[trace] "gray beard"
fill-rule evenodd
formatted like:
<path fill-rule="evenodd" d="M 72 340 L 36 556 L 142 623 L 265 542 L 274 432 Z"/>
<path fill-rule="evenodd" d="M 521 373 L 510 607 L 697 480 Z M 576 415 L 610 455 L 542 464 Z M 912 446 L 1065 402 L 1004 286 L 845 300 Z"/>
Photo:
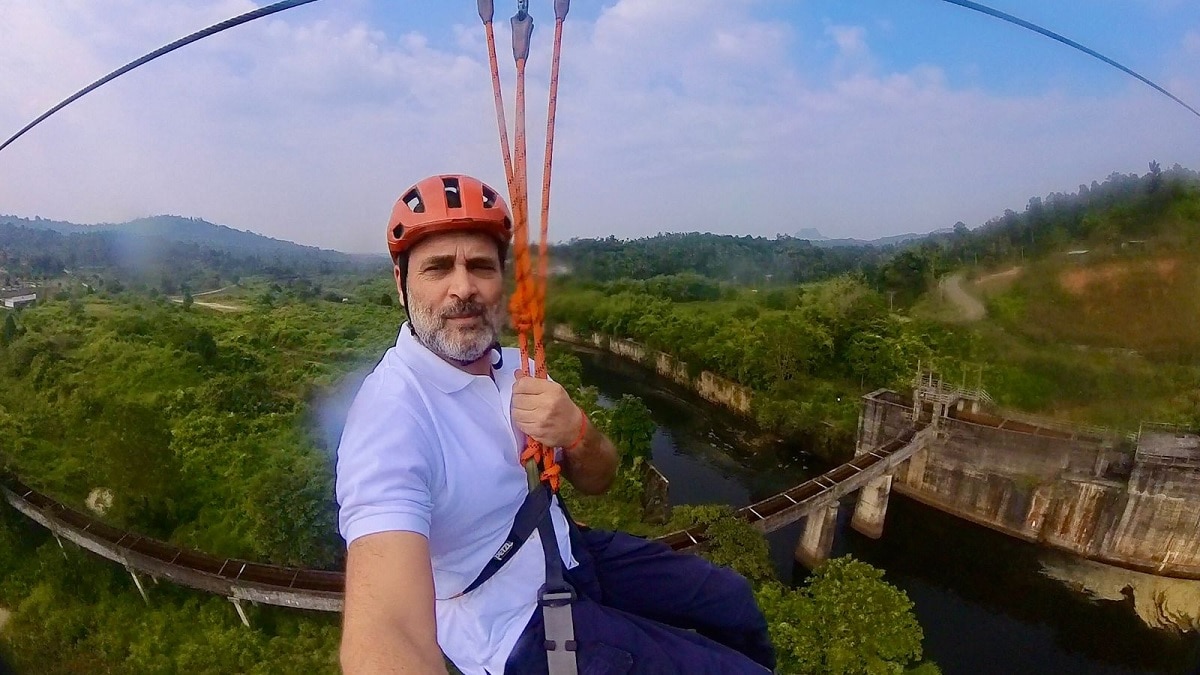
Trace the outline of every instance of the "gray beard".
<path fill-rule="evenodd" d="M 460 302 L 440 311 L 414 303 L 410 294 L 409 321 L 415 335 L 421 343 L 440 357 L 463 364 L 474 362 L 484 356 L 497 341 L 503 308 L 501 302 L 489 309 L 480 303 L 470 302 Z M 482 325 L 477 328 L 464 330 L 448 326 L 446 316 L 463 313 L 468 311 L 481 311 Z"/>

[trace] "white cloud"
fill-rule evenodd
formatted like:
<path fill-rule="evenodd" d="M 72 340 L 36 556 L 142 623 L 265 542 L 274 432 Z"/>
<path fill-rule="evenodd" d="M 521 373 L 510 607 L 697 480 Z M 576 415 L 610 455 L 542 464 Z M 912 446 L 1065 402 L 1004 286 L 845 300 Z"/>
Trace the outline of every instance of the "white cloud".
<path fill-rule="evenodd" d="M 618 0 L 592 21 L 567 21 L 556 153 L 553 236 L 630 236 L 662 230 L 710 230 L 770 235 L 816 226 L 832 236 L 866 236 L 947 226 L 960 219 L 972 225 L 1051 190 L 1066 190 L 1116 171 L 1144 171 L 1149 159 L 1200 167 L 1195 118 L 1136 82 L 1113 96 L 1078 100 L 1051 93 L 1016 96 L 950 88 L 936 64 L 896 73 L 873 61 L 865 29 L 831 24 L 826 30 L 842 57 L 819 73 L 796 62 L 794 28 L 755 17 L 755 3 L 711 0 Z M 177 52 L 91 95 L 0 154 L 0 213 L 38 214 L 87 222 L 166 212 L 200 216 L 240 228 L 344 250 L 380 250 L 384 223 L 393 200 L 407 184 L 430 172 L 470 171 L 499 186 L 503 182 L 481 29 L 471 6 L 443 44 L 420 32 L 388 34 L 368 22 L 364 5 L 318 3 L 242 27 Z M 240 0 L 207 3 L 115 1 L 103 4 L 65 1 L 0 5 L 0 21 L 15 39 L 0 41 L 0 100 L 0 132 L 16 129 L 72 90 L 145 51 L 252 6 Z M 550 30 L 542 20 L 529 70 L 530 166 L 540 168 Z M 512 76 L 505 24 L 497 23 L 511 124 Z M 1196 92 L 1197 76 L 1179 67 L 1170 86 Z M 1194 48 L 1190 38 L 1177 48 L 1181 55 Z"/>
<path fill-rule="evenodd" d="M 826 27 L 826 34 L 833 39 L 842 56 L 853 56 L 865 53 L 867 49 L 865 28 L 860 26 L 845 26 L 831 25 Z"/>

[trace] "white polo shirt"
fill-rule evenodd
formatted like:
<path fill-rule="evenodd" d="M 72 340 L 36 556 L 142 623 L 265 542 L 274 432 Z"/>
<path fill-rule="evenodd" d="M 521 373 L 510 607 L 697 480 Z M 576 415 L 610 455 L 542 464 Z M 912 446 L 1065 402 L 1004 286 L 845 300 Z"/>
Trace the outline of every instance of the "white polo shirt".
<path fill-rule="evenodd" d="M 474 580 L 505 539 L 527 491 L 526 474 L 518 459 L 526 437 L 511 422 L 511 397 L 520 351 L 503 349 L 504 367 L 493 372 L 493 377 L 471 375 L 447 363 L 417 341 L 405 323 L 396 342 L 363 383 L 348 414 L 338 451 L 336 479 L 340 532 L 348 544 L 360 536 L 385 531 L 411 531 L 428 537 L 434 578 L 438 641 L 442 650 L 465 675 L 499 674 L 536 606 L 536 593 L 545 580 L 545 566 L 541 541 L 535 533 L 494 577 L 466 596 L 453 598 Z M 567 568 L 577 565 L 571 554 L 566 519 L 557 501 L 551 510 L 561 556 Z M 406 573 L 397 569 L 397 580 Z"/>

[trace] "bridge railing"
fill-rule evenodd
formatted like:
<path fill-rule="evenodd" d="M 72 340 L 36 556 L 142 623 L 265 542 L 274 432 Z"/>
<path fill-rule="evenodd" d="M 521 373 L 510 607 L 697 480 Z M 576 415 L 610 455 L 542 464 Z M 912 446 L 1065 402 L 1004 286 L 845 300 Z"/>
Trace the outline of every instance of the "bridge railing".
<path fill-rule="evenodd" d="M 917 434 L 922 432 L 927 427 L 921 426 L 908 429 L 879 448 L 861 455 L 818 476 L 785 491 L 740 509 L 734 514 L 741 520 L 760 529 L 789 510 L 801 508 L 806 504 L 825 498 L 828 494 L 837 490 L 842 483 L 857 476 L 873 466 L 888 459 L 893 454 L 909 445 Z M 703 544 L 707 538 L 701 528 L 671 532 L 660 539 L 678 549 Z"/>
<path fill-rule="evenodd" d="M 89 550 L 134 570 L 156 576 L 164 576 L 182 585 L 212 593 L 224 593 L 265 603 L 329 611 L 339 611 L 344 587 L 344 572 L 279 566 L 232 558 L 221 558 L 119 529 L 65 505 L 29 487 L 12 475 L 0 475 L 0 492 L 14 507 L 50 529 L 56 536 L 63 535 L 79 543 L 84 542 Z M 885 461 L 909 444 L 922 427 L 912 427 L 882 446 L 787 490 L 739 510 L 736 516 L 763 530 L 769 521 L 778 523 L 787 511 L 824 498 L 844 487 L 842 483 Z M 662 535 L 658 540 L 677 550 L 688 549 L 704 542 L 707 538 L 703 526 Z"/>
<path fill-rule="evenodd" d="M 294 591 L 318 594 L 341 594 L 344 587 L 344 574 L 339 571 L 316 570 L 279 566 L 232 558 L 220 558 L 201 552 L 188 549 L 113 527 L 58 502 L 9 476 L 2 479 L 3 486 L 8 494 L 33 508 L 52 524 L 72 529 L 75 534 L 111 550 L 125 559 L 116 561 L 125 564 L 136 554 L 184 572 L 200 574 L 229 582 L 233 585 L 258 585 L 277 591 Z M 155 570 L 142 570 L 150 574 Z"/>

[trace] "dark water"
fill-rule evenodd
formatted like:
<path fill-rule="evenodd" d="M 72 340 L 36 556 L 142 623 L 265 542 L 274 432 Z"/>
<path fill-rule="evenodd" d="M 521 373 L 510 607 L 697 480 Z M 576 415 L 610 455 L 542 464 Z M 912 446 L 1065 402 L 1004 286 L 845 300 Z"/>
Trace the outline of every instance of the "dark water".
<path fill-rule="evenodd" d="M 924 631 L 926 653 L 948 674 L 1053 674 L 1200 673 L 1200 638 L 1148 628 L 1135 614 L 1129 602 L 1094 601 L 1041 573 L 1042 549 L 974 525 L 892 494 L 882 539 L 864 538 L 848 526 L 853 503 L 843 504 L 833 555 L 850 554 L 885 570 L 887 580 L 908 593 Z M 794 485 L 822 470 L 820 462 L 791 447 L 762 446 L 736 417 L 656 378 L 653 374 L 610 355 L 581 350 L 585 382 L 596 387 L 607 400 L 634 393 L 646 402 L 658 426 L 654 441 L 654 463 L 669 478 L 672 504 L 721 503 L 741 506 Z M 808 572 L 792 562 L 792 551 L 800 533 L 799 523 L 769 535 L 773 559 L 782 576 L 800 582 Z"/>

